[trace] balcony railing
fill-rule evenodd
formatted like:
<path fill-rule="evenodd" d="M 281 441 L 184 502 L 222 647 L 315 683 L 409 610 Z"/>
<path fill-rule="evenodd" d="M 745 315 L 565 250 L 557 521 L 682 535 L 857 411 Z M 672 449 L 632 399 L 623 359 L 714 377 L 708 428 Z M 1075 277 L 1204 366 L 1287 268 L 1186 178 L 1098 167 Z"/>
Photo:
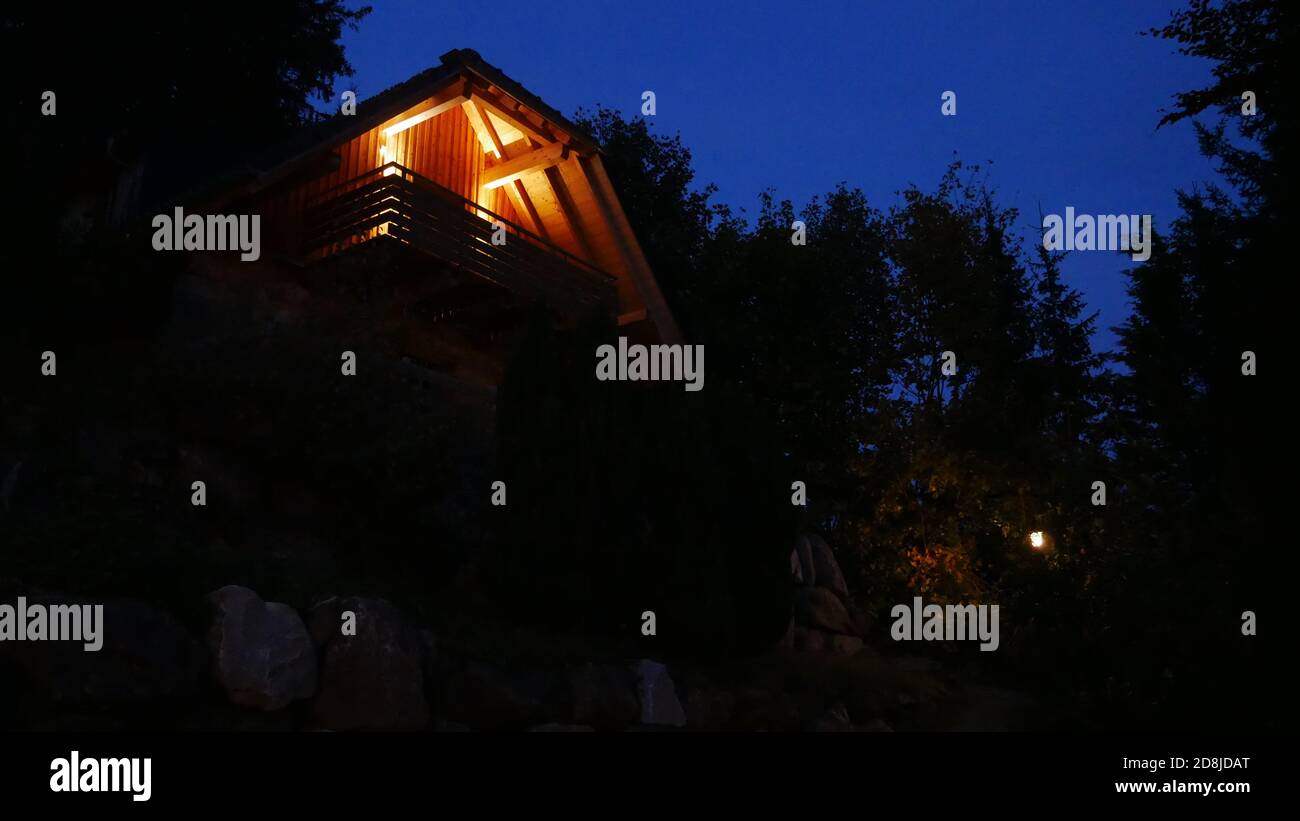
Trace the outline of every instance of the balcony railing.
<path fill-rule="evenodd" d="M 566 312 L 589 305 L 611 313 L 616 310 L 615 278 L 545 239 L 396 163 L 387 164 L 315 195 L 307 202 L 304 253 L 310 258 L 320 258 L 379 237 L 394 239 L 530 299 L 539 300 Z M 495 221 L 504 224 L 508 239 L 501 246 L 492 243 Z"/>

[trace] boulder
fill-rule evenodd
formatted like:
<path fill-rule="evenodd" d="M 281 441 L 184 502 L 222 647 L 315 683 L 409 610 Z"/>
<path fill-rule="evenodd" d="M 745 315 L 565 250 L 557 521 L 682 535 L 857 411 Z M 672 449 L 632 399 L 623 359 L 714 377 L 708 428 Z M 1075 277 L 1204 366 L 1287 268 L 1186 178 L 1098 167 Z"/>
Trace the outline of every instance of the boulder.
<path fill-rule="evenodd" d="M 860 725 L 856 728 L 858 732 L 894 732 L 893 728 L 885 721 L 879 718 L 875 718 L 864 724 Z"/>
<path fill-rule="evenodd" d="M 844 599 L 848 599 L 848 591 L 845 579 L 831 549 L 821 537 L 814 535 L 809 535 L 804 537 L 808 544 L 808 551 L 814 571 L 815 582 L 816 586 L 832 590 Z"/>
<path fill-rule="evenodd" d="M 820 587 L 801 588 L 796 591 L 794 605 L 795 625 L 816 628 L 827 632 L 851 635 L 856 632 L 855 626 L 845 606 L 837 594 L 826 588 Z"/>
<path fill-rule="evenodd" d="M 791 554 L 792 574 L 795 581 L 802 584 L 794 591 L 791 621 L 781 645 L 802 652 L 854 655 L 862 651 L 864 626 L 854 619 L 847 606 L 848 592 L 844 577 L 830 548 L 821 537 L 806 533 L 798 538 Z"/>
<path fill-rule="evenodd" d="M 642 659 L 633 665 L 632 669 L 637 681 L 637 689 L 641 712 L 641 724 L 681 727 L 686 725 L 685 714 L 676 694 L 675 687 L 667 668 L 663 664 L 646 659 Z"/>
<path fill-rule="evenodd" d="M 811 653 L 820 653 L 826 651 L 830 634 L 823 631 L 798 625 L 792 625 L 788 635 L 789 639 L 788 646 L 797 651 Z"/>
<path fill-rule="evenodd" d="M 687 718 L 689 727 L 702 730 L 720 730 L 726 727 L 735 708 L 735 696 L 725 689 L 707 684 L 701 684 L 693 687 L 688 686 L 684 688 L 683 705 Z"/>
<path fill-rule="evenodd" d="M 319 690 L 312 707 L 313 720 L 321 727 L 333 730 L 417 730 L 425 727 L 429 719 L 424 683 L 424 642 L 420 634 L 406 624 L 394 606 L 385 600 L 364 598 L 333 598 L 313 608 L 309 618 L 312 638 L 323 650 Z M 343 616 L 347 611 L 355 615 L 355 635 L 343 635 Z"/>
<path fill-rule="evenodd" d="M 806 536 L 799 536 L 792 551 L 792 562 L 793 574 L 796 580 L 803 585 L 812 586 L 816 584 L 816 569 L 812 556 L 810 543 Z"/>
<path fill-rule="evenodd" d="M 732 731 L 787 731 L 798 730 L 803 726 L 800 705 L 792 695 L 780 690 L 753 688 L 747 688 L 739 691 L 736 695 L 734 710 L 726 728 Z"/>
<path fill-rule="evenodd" d="M 297 700 L 309 698 L 315 693 L 317 681 L 317 661 L 316 652 L 303 621 L 296 611 L 284 604 L 263 602 L 251 589 L 231 584 L 214 592 L 208 597 L 216 612 L 208 638 L 214 676 L 232 703 L 264 710 L 278 710 Z"/>
<path fill-rule="evenodd" d="M 104 644 L 100 652 L 88 655 L 95 669 L 88 671 L 83 686 L 90 697 L 96 701 L 122 699 L 156 700 L 186 698 L 199 692 L 206 669 L 206 660 L 201 642 L 190 634 L 173 616 L 141 601 L 116 600 L 105 603 L 103 628 Z"/>
<path fill-rule="evenodd" d="M 566 676 L 572 707 L 572 719 L 578 724 L 609 729 L 625 727 L 637 723 L 640 711 L 635 679 L 627 669 L 621 666 L 588 663 L 566 669 Z"/>
<path fill-rule="evenodd" d="M 859 654 L 863 649 L 864 645 L 863 639 L 857 636 L 838 634 L 830 634 L 828 649 L 833 655 L 852 656 Z"/>
<path fill-rule="evenodd" d="M 835 704 L 817 718 L 807 723 L 803 729 L 814 732 L 851 732 L 855 729 L 845 707 L 841 704 Z"/>
<path fill-rule="evenodd" d="M 796 582 L 804 586 L 814 586 L 830 589 L 843 598 L 848 599 L 847 583 L 832 550 L 821 537 L 813 534 L 806 534 L 799 536 L 791 553 L 791 573 Z"/>
<path fill-rule="evenodd" d="M 561 675 L 548 672 L 514 671 L 474 659 L 458 659 L 444 652 L 438 660 L 436 679 L 436 706 L 439 717 L 463 723 L 473 728 L 492 730 L 520 729 L 554 720 L 565 712 L 565 683 Z"/>
<path fill-rule="evenodd" d="M 0 642 L 0 661 L 7 660 L 17 675 L 20 694 L 27 704 L 45 704 L 65 711 L 79 707 L 160 710 L 197 697 L 202 690 L 206 661 L 202 646 L 172 615 L 137 600 L 119 599 L 103 602 L 102 622 L 99 626 L 101 649 L 88 653 L 80 641 Z M 49 594 L 28 598 L 29 605 L 83 604 L 78 597 Z"/>
<path fill-rule="evenodd" d="M 828 632 L 828 631 L 796 625 L 792 625 L 784 642 L 784 646 L 801 652 L 849 656 L 856 655 L 864 649 L 864 642 L 859 636 Z"/>

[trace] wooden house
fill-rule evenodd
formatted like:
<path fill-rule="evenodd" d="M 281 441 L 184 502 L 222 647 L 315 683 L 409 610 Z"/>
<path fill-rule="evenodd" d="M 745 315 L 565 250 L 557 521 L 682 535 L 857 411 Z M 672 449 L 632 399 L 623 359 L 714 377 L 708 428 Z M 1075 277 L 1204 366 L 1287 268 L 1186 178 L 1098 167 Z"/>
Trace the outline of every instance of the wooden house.
<path fill-rule="evenodd" d="M 563 317 L 594 310 L 603 313 L 633 337 L 678 343 L 681 336 L 603 165 L 601 149 L 590 136 L 474 52 L 462 49 L 443 54 L 439 65 L 356 105 L 354 114 L 341 113 L 306 130 L 297 138 L 225 177 L 199 201 L 206 212 L 261 214 L 263 256 L 309 268 L 377 247 L 389 248 L 383 265 L 395 265 L 390 249 L 399 248 L 401 262 L 423 282 L 421 320 L 433 323 L 471 316 L 489 324 L 505 304 L 543 304 Z"/>

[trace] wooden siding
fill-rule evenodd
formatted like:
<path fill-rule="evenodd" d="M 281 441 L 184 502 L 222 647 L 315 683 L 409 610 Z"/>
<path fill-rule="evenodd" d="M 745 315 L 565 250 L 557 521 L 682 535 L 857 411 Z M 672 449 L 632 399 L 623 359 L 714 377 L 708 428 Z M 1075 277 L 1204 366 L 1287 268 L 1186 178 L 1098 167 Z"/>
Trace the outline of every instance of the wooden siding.
<path fill-rule="evenodd" d="M 479 178 L 485 166 L 485 156 L 465 115 L 457 108 L 394 135 L 388 140 L 392 155 L 381 159 L 385 142 L 379 126 L 343 144 L 332 152 L 338 157 L 337 167 L 306 180 L 287 181 L 273 188 L 259 204 L 265 234 L 293 241 L 301 235 L 302 217 L 309 199 L 392 160 L 509 220 L 517 222 L 518 218 L 506 192 L 500 189 L 484 192 L 481 200 L 476 200 L 479 190 Z"/>

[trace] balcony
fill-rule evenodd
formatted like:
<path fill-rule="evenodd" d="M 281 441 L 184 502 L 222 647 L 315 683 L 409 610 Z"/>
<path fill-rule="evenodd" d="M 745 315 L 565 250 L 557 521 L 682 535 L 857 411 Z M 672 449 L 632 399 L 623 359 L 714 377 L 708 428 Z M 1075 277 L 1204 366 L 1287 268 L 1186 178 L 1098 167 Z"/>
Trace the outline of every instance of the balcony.
<path fill-rule="evenodd" d="M 401 242 L 440 261 L 531 301 L 541 302 L 568 316 L 594 309 L 613 316 L 617 309 L 615 278 L 545 239 L 396 163 L 389 163 L 313 196 L 306 205 L 303 254 L 309 259 L 320 259 L 379 238 Z M 505 244 L 492 244 L 495 221 L 504 224 L 507 236 Z"/>

